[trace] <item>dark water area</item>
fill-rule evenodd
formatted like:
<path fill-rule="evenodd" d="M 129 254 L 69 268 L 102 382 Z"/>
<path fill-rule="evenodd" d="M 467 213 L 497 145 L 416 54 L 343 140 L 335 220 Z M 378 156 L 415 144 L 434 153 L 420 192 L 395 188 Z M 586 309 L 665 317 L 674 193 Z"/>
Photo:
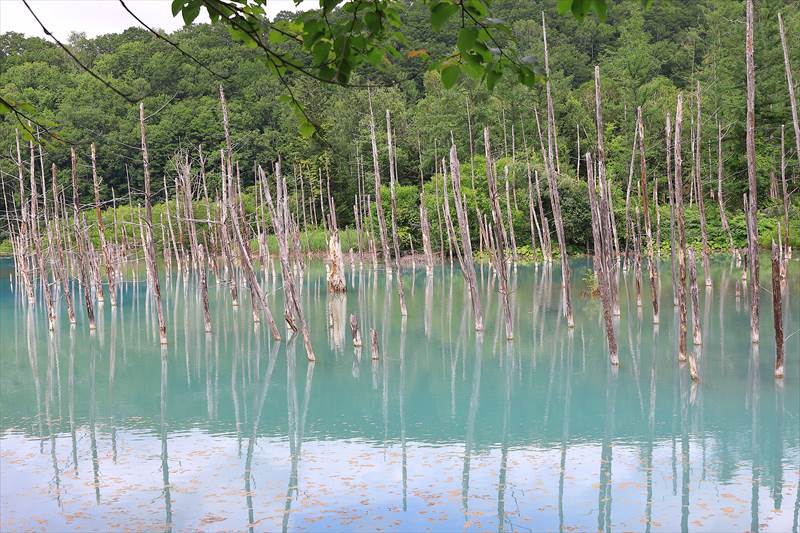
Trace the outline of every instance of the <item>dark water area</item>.
<path fill-rule="evenodd" d="M 304 272 L 301 295 L 318 361 L 309 364 L 296 337 L 274 342 L 265 323 L 254 325 L 246 286 L 242 285 L 240 307 L 233 308 L 226 284 L 209 280 L 213 333 L 205 335 L 197 277 L 161 272 L 169 345 L 160 348 L 154 310 L 141 267 L 126 270 L 117 308 L 98 307 L 98 332 L 90 335 L 80 299 L 76 303 L 79 324 L 70 328 L 62 301 L 56 331 L 50 334 L 41 300 L 32 309 L 18 292 L 11 261 L 0 260 L 0 530 L 254 530 L 329 531 L 736 530 L 797 531 L 800 505 L 800 262 L 791 260 L 784 298 L 786 377 L 773 378 L 775 352 L 768 261 L 762 261 L 761 343 L 750 344 L 748 291 L 735 295 L 741 273 L 726 257 L 712 258 L 713 288 L 699 287 L 703 343 L 697 350 L 701 383 L 695 384 L 677 358 L 677 313 L 673 311 L 669 265 L 663 263 L 660 275 L 661 324 L 653 327 L 648 285 L 637 308 L 632 272 L 620 277 L 621 317 L 616 321 L 620 368 L 610 367 L 600 302 L 589 294 L 584 277 L 591 264 L 583 258 L 572 261 L 573 331 L 563 318 L 559 267 L 521 265 L 510 272 L 515 340 L 506 342 L 496 285 L 486 264 L 478 272 L 486 329 L 480 336 L 474 330 L 467 288 L 457 267 L 438 266 L 430 279 L 422 268 L 402 270 L 409 316 L 401 318 L 397 293 L 384 271 L 357 265 L 347 267 L 348 294 L 328 295 L 323 263 L 312 263 Z M 280 275 L 260 274 L 274 316 L 284 315 Z M 351 346 L 349 314 L 359 316 L 364 348 Z M 380 359 L 372 360 L 368 343 L 370 327 L 378 332 Z"/>

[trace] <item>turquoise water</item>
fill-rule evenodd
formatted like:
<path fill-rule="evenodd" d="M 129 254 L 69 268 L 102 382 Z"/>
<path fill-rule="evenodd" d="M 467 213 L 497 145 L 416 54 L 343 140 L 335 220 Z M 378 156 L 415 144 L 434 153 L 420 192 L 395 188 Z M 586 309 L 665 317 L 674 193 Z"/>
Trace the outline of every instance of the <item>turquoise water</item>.
<path fill-rule="evenodd" d="M 457 268 L 439 267 L 427 283 L 423 268 L 403 270 L 409 318 L 401 320 L 396 291 L 386 288 L 385 272 L 348 267 L 348 294 L 337 297 L 327 295 L 323 265 L 313 263 L 305 273 L 302 294 L 318 362 L 310 365 L 297 338 L 274 344 L 264 323 L 254 328 L 247 289 L 243 287 L 240 308 L 232 308 L 226 286 L 210 281 L 213 335 L 205 335 L 196 278 L 162 274 L 169 345 L 162 353 L 142 270 L 127 272 L 118 309 L 100 308 L 97 334 L 90 336 L 80 306 L 78 327 L 70 329 L 62 304 L 57 332 L 50 336 L 42 303 L 31 310 L 15 291 L 11 262 L 0 262 L 0 520 L 1 530 L 287 530 L 332 531 L 725 530 L 797 531 L 800 471 L 800 340 L 800 264 L 791 263 L 784 303 L 786 378 L 773 379 L 774 352 L 771 295 L 762 290 L 761 344 L 753 349 L 749 340 L 749 301 L 736 297 L 735 282 L 741 275 L 725 258 L 713 260 L 714 286 L 699 293 L 704 344 L 698 355 L 702 383 L 694 385 L 675 357 L 677 342 L 668 269 L 661 270 L 661 326 L 653 330 L 648 293 L 641 309 L 636 307 L 631 276 L 621 288 L 622 315 L 617 324 L 621 367 L 610 369 L 599 301 L 587 295 L 583 280 L 587 259 L 573 261 L 574 332 L 562 320 L 559 268 L 521 266 L 512 273 L 515 341 L 505 342 L 496 289 L 485 266 L 479 274 L 487 330 L 476 337 L 465 285 Z M 348 314 L 358 313 L 365 341 L 371 327 L 377 329 L 381 358 L 373 362 L 367 341 L 360 352 L 351 347 Z M 266 278 L 271 308 L 277 318 L 283 311 L 279 276 Z M 764 268 L 762 286 L 769 287 L 769 272 Z"/>

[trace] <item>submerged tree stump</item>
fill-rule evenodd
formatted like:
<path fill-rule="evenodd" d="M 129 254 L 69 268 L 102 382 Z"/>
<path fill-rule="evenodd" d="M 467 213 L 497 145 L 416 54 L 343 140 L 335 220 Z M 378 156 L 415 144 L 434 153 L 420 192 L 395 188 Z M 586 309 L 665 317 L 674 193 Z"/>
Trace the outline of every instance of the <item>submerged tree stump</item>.
<path fill-rule="evenodd" d="M 357 316 L 355 314 L 351 314 L 349 319 L 352 339 L 353 345 L 355 347 L 361 347 L 362 343 Z"/>
<path fill-rule="evenodd" d="M 370 329 L 371 341 L 371 356 L 372 360 L 379 360 L 379 351 L 377 331 L 373 328 Z"/>

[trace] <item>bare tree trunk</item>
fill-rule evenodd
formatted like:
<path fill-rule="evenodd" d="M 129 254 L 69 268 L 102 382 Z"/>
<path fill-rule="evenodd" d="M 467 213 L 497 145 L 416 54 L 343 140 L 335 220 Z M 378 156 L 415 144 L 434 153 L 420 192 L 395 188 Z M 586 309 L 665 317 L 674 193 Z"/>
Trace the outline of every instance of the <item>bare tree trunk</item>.
<path fill-rule="evenodd" d="M 344 264 L 335 211 L 335 206 L 333 198 L 329 198 L 329 222 L 330 234 L 328 238 L 328 250 L 330 263 L 330 270 L 327 281 L 328 287 L 328 291 L 332 293 L 343 293 L 347 291 L 344 275 Z"/>
<path fill-rule="evenodd" d="M 358 317 L 354 314 L 350 314 L 350 324 L 352 340 L 353 346 L 358 348 L 362 346 L 362 342 L 358 322 Z"/>
<path fill-rule="evenodd" d="M 538 232 L 539 241 L 543 259 L 546 256 L 543 248 L 542 249 L 543 241 L 542 233 L 536 212 L 533 196 L 533 191 L 531 175 L 530 161 L 526 156 L 526 161 L 528 185 L 528 196 L 529 216 L 532 250 L 534 262 L 537 260 L 536 255 L 536 236 Z"/>
<path fill-rule="evenodd" d="M 690 374 L 693 381 L 699 381 L 699 375 L 697 369 L 696 357 L 697 347 L 701 345 L 702 341 L 700 325 L 700 318 L 699 297 L 697 283 L 696 259 L 693 248 L 687 249 L 688 255 L 690 282 L 691 291 L 692 309 L 693 337 L 695 349 L 689 355 L 689 360 Z"/>
<path fill-rule="evenodd" d="M 206 333 L 211 333 L 212 329 L 211 319 L 209 309 L 208 292 L 207 271 L 206 258 L 203 245 L 199 243 L 197 251 L 198 253 L 196 260 L 199 274 L 201 297 L 204 315 L 204 327 Z"/>
<path fill-rule="evenodd" d="M 648 267 L 653 313 L 653 323 L 658 325 L 659 321 L 658 289 L 657 287 L 656 268 L 648 200 L 646 173 L 646 165 L 644 135 L 644 127 L 641 107 L 638 107 L 637 112 L 639 125 L 638 129 L 641 175 L 641 200 L 643 208 L 644 223 L 647 240 Z"/>
<path fill-rule="evenodd" d="M 140 126 L 141 146 L 143 161 L 144 179 L 145 212 L 144 229 L 145 251 L 146 268 L 150 275 L 151 287 L 155 300 L 157 312 L 160 342 L 163 346 L 167 344 L 166 325 L 164 318 L 161 300 L 161 292 L 155 260 L 155 251 L 153 246 L 152 225 L 151 186 L 149 168 L 149 161 L 146 141 L 144 111 L 143 102 L 139 106 Z"/>
<path fill-rule="evenodd" d="M 494 175 L 489 130 L 487 126 L 484 130 L 484 145 L 486 160 L 486 174 L 493 221 L 492 226 L 495 243 L 492 254 L 494 259 L 495 269 L 499 280 L 502 309 L 505 324 L 506 340 L 513 340 L 513 324 L 509 298 L 508 275 L 506 263 L 503 219 L 499 203 L 499 196 Z"/>
<path fill-rule="evenodd" d="M 755 142 L 755 82 L 753 46 L 753 0 L 746 0 L 746 26 L 745 43 L 747 103 L 746 122 L 746 148 L 749 190 L 749 208 L 748 255 L 750 274 L 751 312 L 751 341 L 756 344 L 759 340 L 759 268 L 757 214 L 757 184 Z"/>
<path fill-rule="evenodd" d="M 376 212 L 378 220 L 380 241 L 385 267 L 389 274 L 391 271 L 391 256 L 389 248 L 385 219 L 381 199 L 381 189 L 380 166 L 376 135 L 376 128 L 374 116 L 372 109 L 371 94 L 369 98 L 370 118 L 370 136 L 372 148 L 374 181 L 375 183 L 375 198 Z"/>
<path fill-rule="evenodd" d="M 772 268 L 772 286 L 773 310 L 775 337 L 776 352 L 775 373 L 775 378 L 783 378 L 784 374 L 784 337 L 782 317 L 782 284 L 780 251 L 773 241 L 771 258 Z"/>
<path fill-rule="evenodd" d="M 397 175 L 396 177 L 395 155 L 391 125 L 390 111 L 386 109 L 387 141 L 389 159 L 390 181 L 391 211 L 392 237 L 394 252 L 394 262 L 397 273 L 397 284 L 399 300 L 400 304 L 401 316 L 405 317 L 408 313 L 405 301 L 402 277 L 402 273 L 400 267 L 400 254 L 399 241 L 397 227 L 397 208 L 396 189 Z"/>
<path fill-rule="evenodd" d="M 541 134 L 541 129 L 539 129 L 540 142 L 548 178 L 549 188 L 554 221 L 556 228 L 556 232 L 559 244 L 560 257 L 562 269 L 562 290 L 565 306 L 565 312 L 568 328 L 574 328 L 574 321 L 571 299 L 569 258 L 567 253 L 560 204 L 560 197 L 556 180 L 555 171 L 553 167 L 553 162 L 549 157 L 549 153 L 545 158 L 544 147 Z M 538 115 L 534 109 L 537 119 L 537 127 L 538 125 Z M 552 118 L 548 116 L 548 123 Z M 549 124 L 548 129 L 552 129 Z"/>
<path fill-rule="evenodd" d="M 605 259 L 607 263 L 607 274 L 609 285 L 609 295 L 612 304 L 614 315 L 619 316 L 620 312 L 617 284 L 617 274 L 616 270 L 618 263 L 617 259 L 620 252 L 618 238 L 611 201 L 610 184 L 606 178 L 604 135 L 604 129 L 602 117 L 602 109 L 600 87 L 600 73 L 599 66 L 595 65 L 595 97 L 596 123 L 598 150 L 597 157 L 597 175 L 599 179 L 600 191 L 600 206 L 601 224 L 611 226 L 614 240 L 613 255 L 611 251 L 611 243 L 605 240 L 604 245 L 608 248 L 605 255 Z"/>
<path fill-rule="evenodd" d="M 90 278 L 88 270 L 89 268 L 86 248 L 91 245 L 88 238 L 88 230 L 85 231 L 85 219 L 81 217 L 76 217 L 75 221 L 76 241 L 78 249 L 78 258 L 80 277 L 80 281 L 83 291 L 85 304 L 90 332 L 94 332 L 96 328 L 94 309 L 91 295 Z"/>
<path fill-rule="evenodd" d="M 372 360 L 379 360 L 379 351 L 377 331 L 374 328 L 370 330 L 371 340 L 371 356 Z"/>
<path fill-rule="evenodd" d="M 702 259 L 705 283 L 705 287 L 711 287 L 712 283 L 710 270 L 709 259 L 710 249 L 708 243 L 708 237 L 705 212 L 701 172 L 702 167 L 701 154 L 701 91 L 699 79 L 696 84 L 696 122 L 695 145 L 695 161 L 694 165 L 695 173 L 694 177 L 696 186 L 697 196 L 697 200 L 700 216 L 701 235 L 702 243 Z"/>
<path fill-rule="evenodd" d="M 606 329 L 609 351 L 610 363 L 615 366 L 619 365 L 617 340 L 614 329 L 612 304 L 610 296 L 610 281 L 608 275 L 608 260 L 606 256 L 609 246 L 607 241 L 611 239 L 611 235 L 603 232 L 603 228 L 608 228 L 602 224 L 600 210 L 595 195 L 596 184 L 591 155 L 586 153 L 586 167 L 590 207 L 592 218 L 592 229 L 594 245 L 593 263 L 598 282 L 603 309 L 603 315 Z"/>
<path fill-rule="evenodd" d="M 785 148 L 785 126 L 781 124 L 781 173 L 782 195 L 784 210 L 784 238 L 785 248 L 783 252 L 784 255 L 788 255 L 789 246 L 789 193 L 787 188 L 786 173 Z M 797 157 L 800 158 L 800 152 Z"/>
<path fill-rule="evenodd" d="M 725 210 L 722 185 L 723 173 L 722 146 L 722 132 L 720 123 L 717 122 L 718 135 L 717 152 L 717 172 L 718 184 L 717 197 L 719 208 L 721 224 L 728 238 L 730 253 L 735 254 L 735 248 L 729 224 Z"/>
<path fill-rule="evenodd" d="M 673 307 L 678 307 L 677 276 L 676 256 L 675 252 L 676 248 L 675 223 L 675 194 L 672 177 L 672 162 L 671 158 L 672 150 L 671 135 L 672 137 L 670 114 L 666 113 L 665 117 L 666 165 L 666 176 L 668 188 L 670 215 L 670 251 L 671 271 L 672 295 Z"/>
<path fill-rule="evenodd" d="M 252 264 L 249 247 L 245 240 L 246 233 L 240 225 L 240 213 L 238 213 L 234 198 L 232 182 L 233 177 L 231 173 L 233 155 L 229 127 L 227 106 L 222 85 L 220 85 L 220 99 L 223 117 L 223 126 L 227 150 L 226 164 L 222 166 L 228 170 L 225 182 L 229 188 L 228 205 L 223 205 L 222 210 L 228 209 L 233 227 L 232 231 L 239 247 L 240 257 L 240 263 L 244 272 L 251 294 L 254 322 L 258 323 L 259 319 L 257 311 L 258 307 L 265 313 L 270 330 L 274 340 L 281 341 L 281 336 L 257 279 Z M 237 183 L 239 177 L 237 163 Z"/>
<path fill-rule="evenodd" d="M 548 263 L 552 263 L 552 246 L 548 220 L 544 212 L 542 198 L 540 190 L 538 170 L 534 170 L 534 181 L 541 224 L 542 224 L 542 237 L 544 238 L 539 240 L 543 245 L 543 250 L 545 261 Z"/>
<path fill-rule="evenodd" d="M 451 144 L 450 153 L 450 164 L 455 206 L 461 235 L 462 256 L 462 272 L 468 284 L 475 323 L 476 332 L 484 330 L 482 311 L 474 264 L 466 201 L 461 188 L 461 180 L 460 165 L 455 144 Z"/>
<path fill-rule="evenodd" d="M 68 319 L 71 324 L 75 324 L 76 320 L 74 306 L 70 286 L 70 282 L 64 257 L 61 230 L 59 222 L 59 197 L 56 176 L 57 178 L 57 170 L 55 164 L 51 165 L 51 177 L 54 212 L 53 217 L 55 252 L 54 256 L 56 260 L 57 270 L 67 309 Z"/>
<path fill-rule="evenodd" d="M 784 63 L 792 115 L 796 147 L 796 156 L 800 161 L 800 122 L 798 118 L 797 102 L 794 85 L 789 53 L 785 36 L 784 26 L 781 14 L 778 12 L 779 28 L 784 59 Z M 752 26 L 749 30 L 750 42 L 750 58 L 752 61 Z"/>
<path fill-rule="evenodd" d="M 702 331 L 700 325 L 699 294 L 697 286 L 696 259 L 694 249 L 690 248 L 686 251 L 688 252 L 689 269 L 691 293 L 692 307 L 693 342 L 695 346 L 702 345 Z"/>
<path fill-rule="evenodd" d="M 677 99 L 674 140 L 674 181 L 675 207 L 678 230 L 678 248 L 677 252 L 679 269 L 678 290 L 679 322 L 679 347 L 678 360 L 682 362 L 687 360 L 687 348 L 686 344 L 687 326 L 686 295 L 686 244 L 683 197 L 681 139 L 683 112 L 683 94 L 679 93 Z"/>
<path fill-rule="evenodd" d="M 303 336 L 307 359 L 311 361 L 316 359 L 310 339 L 310 333 L 298 297 L 294 281 L 294 276 L 289 261 L 289 246 L 287 241 L 292 232 L 291 226 L 292 222 L 289 210 L 285 179 L 281 175 L 280 159 L 275 165 L 276 185 L 276 201 L 274 205 L 263 169 L 259 166 L 258 171 L 261 178 L 269 208 L 273 227 L 278 243 L 280 260 L 285 291 L 285 317 L 290 321 L 294 315 Z"/>
<path fill-rule="evenodd" d="M 507 164 L 504 168 L 505 186 L 507 221 L 512 252 L 512 257 L 514 264 L 518 263 L 518 258 L 515 234 L 513 226 L 513 222 L 510 193 L 509 172 Z"/>
<path fill-rule="evenodd" d="M 19 270 L 23 281 L 23 285 L 27 294 L 29 304 L 33 305 L 35 301 L 34 290 L 30 265 L 31 261 L 29 251 L 29 244 L 30 234 L 28 226 L 28 218 L 29 214 L 25 202 L 24 172 L 19 140 L 19 133 L 17 130 L 16 135 L 17 164 L 18 168 L 20 207 L 19 237 L 18 256 L 18 264 L 21 268 Z M 73 162 L 73 169 L 75 172 L 75 166 Z M 72 150 L 74 156 L 74 147 Z"/>
<path fill-rule="evenodd" d="M 92 142 L 91 147 L 92 171 L 95 202 L 95 212 L 98 226 L 98 230 L 101 250 L 103 255 L 109 286 L 109 296 L 112 308 L 116 306 L 116 288 L 115 269 L 113 264 L 112 255 L 105 237 L 105 232 L 100 205 L 99 182 L 96 169 L 96 157 L 95 144 Z"/>

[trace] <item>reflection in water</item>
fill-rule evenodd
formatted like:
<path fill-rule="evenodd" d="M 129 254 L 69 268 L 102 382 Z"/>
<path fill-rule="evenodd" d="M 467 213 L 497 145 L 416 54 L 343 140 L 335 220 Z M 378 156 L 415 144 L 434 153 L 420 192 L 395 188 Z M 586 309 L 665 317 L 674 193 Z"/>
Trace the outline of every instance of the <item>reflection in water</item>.
<path fill-rule="evenodd" d="M 254 325 L 246 302 L 233 309 L 228 288 L 210 279 L 209 304 L 215 331 L 205 334 L 195 271 L 165 274 L 164 305 L 171 323 L 169 346 L 159 349 L 155 312 L 146 284 L 127 269 L 118 308 L 98 307 L 98 332 L 91 337 L 80 318 L 75 328 L 65 324 L 49 335 L 44 305 L 32 308 L 0 284 L 0 400 L 0 529 L 5 530 L 297 530 L 519 530 L 790 530 L 797 527 L 800 435 L 800 362 L 787 358 L 787 376 L 779 383 L 772 378 L 772 338 L 764 334 L 757 352 L 749 352 L 749 310 L 732 308 L 739 273 L 726 262 L 714 266 L 714 290 L 703 294 L 703 353 L 698 359 L 704 382 L 693 384 L 676 360 L 677 330 L 673 313 L 662 313 L 660 329 L 650 329 L 649 307 L 636 308 L 632 272 L 624 275 L 617 329 L 625 339 L 619 370 L 609 368 L 599 303 L 588 295 L 575 300 L 576 331 L 566 327 L 558 266 L 518 267 L 510 272 L 516 339 L 505 342 L 496 273 L 483 264 L 478 277 L 486 316 L 486 331 L 474 332 L 467 288 L 455 268 L 406 270 L 408 318 L 401 317 L 397 297 L 384 271 L 351 268 L 347 296 L 329 299 L 320 264 L 306 266 L 302 294 L 319 360 L 313 365 L 297 354 L 295 339 L 274 343 L 266 329 Z M 373 327 L 379 334 L 380 358 L 373 361 L 362 348 L 347 352 L 346 317 L 357 314 L 364 340 Z M 798 330 L 797 271 L 790 267 L 786 290 L 786 331 Z M 574 260 L 573 294 L 582 294 L 581 279 L 588 260 Z M 281 308 L 280 280 L 266 275 L 264 286 L 273 281 L 269 305 Z M 786 354 L 800 353 L 800 336 L 787 337 Z M 9 266 L 0 261 L 0 279 L 6 279 Z M 667 302 L 672 288 L 666 283 L 661 296 Z M 765 313 L 765 332 L 773 326 Z"/>
<path fill-rule="evenodd" d="M 165 508 L 165 513 L 164 530 L 167 532 L 172 531 L 172 503 L 170 479 L 169 464 L 167 429 L 167 416 L 166 412 L 167 406 L 168 361 L 166 347 L 162 344 L 161 353 L 161 376 L 160 399 L 160 428 L 161 450 L 161 466 L 163 485 L 163 497 Z"/>
<path fill-rule="evenodd" d="M 257 401 L 252 430 L 248 442 L 244 474 L 245 486 L 246 503 L 248 511 L 248 528 L 252 533 L 255 523 L 253 505 L 252 470 L 253 455 L 263 407 L 269 388 L 273 371 L 276 363 L 279 345 L 274 343 L 269 355 L 269 360 L 264 377 L 261 381 L 260 390 Z"/>

